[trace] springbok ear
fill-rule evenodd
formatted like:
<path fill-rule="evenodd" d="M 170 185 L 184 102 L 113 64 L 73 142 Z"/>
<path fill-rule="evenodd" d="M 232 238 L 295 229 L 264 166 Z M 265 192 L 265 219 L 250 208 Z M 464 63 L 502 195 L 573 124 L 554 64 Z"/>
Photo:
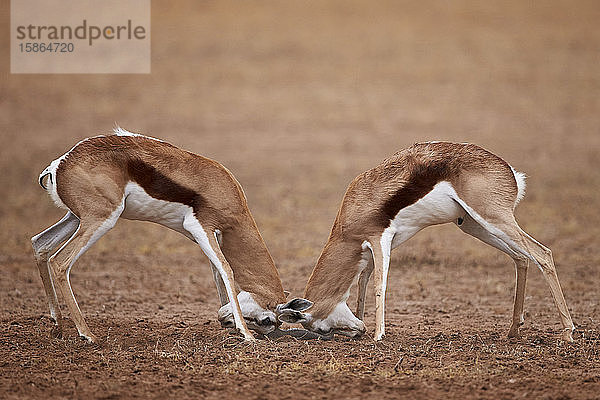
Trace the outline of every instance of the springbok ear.
<path fill-rule="evenodd" d="M 288 309 L 282 311 L 278 318 L 279 322 L 296 323 L 303 322 L 308 320 L 305 314 L 301 312 Z"/>
<path fill-rule="evenodd" d="M 296 298 L 284 304 L 277 305 L 277 310 L 281 313 L 287 310 L 300 311 L 304 311 L 311 307 L 313 304 L 312 302 L 306 299 L 300 298 Z"/>

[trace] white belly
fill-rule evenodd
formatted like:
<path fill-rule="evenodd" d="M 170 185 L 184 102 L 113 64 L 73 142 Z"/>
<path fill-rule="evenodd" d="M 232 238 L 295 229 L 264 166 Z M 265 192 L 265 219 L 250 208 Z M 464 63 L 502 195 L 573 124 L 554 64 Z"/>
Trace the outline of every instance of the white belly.
<path fill-rule="evenodd" d="M 435 185 L 433 189 L 426 195 L 414 203 L 400 210 L 386 230 L 387 234 L 394 234 L 394 238 L 392 242 L 392 249 L 411 237 L 419 231 L 427 226 L 450 222 L 455 220 L 464 215 L 464 212 L 458 203 L 452 199 L 458 196 L 449 182 L 443 181 Z"/>
<path fill-rule="evenodd" d="M 182 233 L 189 237 L 189 233 L 183 229 L 183 222 L 186 215 L 192 211 L 192 207 L 180 203 L 161 200 L 151 197 L 139 184 L 130 181 L 125 188 L 125 199 L 124 210 L 121 215 L 122 218 L 134 220 L 151 221 L 165 226 L 174 230 Z"/>

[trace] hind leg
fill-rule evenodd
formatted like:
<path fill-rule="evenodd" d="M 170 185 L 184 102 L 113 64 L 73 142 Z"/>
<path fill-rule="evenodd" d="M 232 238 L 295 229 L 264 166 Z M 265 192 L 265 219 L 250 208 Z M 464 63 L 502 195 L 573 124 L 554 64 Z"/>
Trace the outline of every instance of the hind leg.
<path fill-rule="evenodd" d="M 79 224 L 79 219 L 69 211 L 60 221 L 47 229 L 31 238 L 32 246 L 34 251 L 36 262 L 42 281 L 45 290 L 51 318 L 57 323 L 60 318 L 60 310 L 53 281 L 50 272 L 50 268 L 48 262 L 49 255 L 53 253 L 59 246 L 63 242 L 71 237 L 76 231 Z"/>
<path fill-rule="evenodd" d="M 532 255 L 536 263 L 542 272 L 550 288 L 552 296 L 563 326 L 562 339 L 568 342 L 573 342 L 572 333 L 575 328 L 566 303 L 558 278 L 552 255 L 551 250 L 542 245 L 526 233 L 519 229 L 520 235 L 527 249 L 528 253 Z"/>
<path fill-rule="evenodd" d="M 508 217 L 506 223 L 497 223 L 497 228 L 508 236 L 504 240 L 508 243 L 512 250 L 527 258 L 533 262 L 539 267 L 545 278 L 550 288 L 552 297 L 559 314 L 563 328 L 562 339 L 568 342 L 572 342 L 572 332 L 575 328 L 570 315 L 558 278 L 555 266 L 553 260 L 551 250 L 539 243 L 520 228 L 513 217 Z"/>
<path fill-rule="evenodd" d="M 512 324 L 508 334 L 509 337 L 520 337 L 519 327 L 524 323 L 523 307 L 524 301 L 526 283 L 528 268 L 528 259 L 514 258 L 516 271 L 516 281 L 513 316 Z"/>
<path fill-rule="evenodd" d="M 471 216 L 467 214 L 457 224 L 462 231 L 505 253 L 511 257 L 515 263 L 516 275 L 516 282 L 514 304 L 512 324 L 508 336 L 511 337 L 519 337 L 519 328 L 523 321 L 523 308 L 527 271 L 528 262 L 526 257 L 512 250 L 508 244 L 497 236 L 493 234 L 483 226 L 474 220 Z"/>
<path fill-rule="evenodd" d="M 97 340 L 87 325 L 75 298 L 72 289 L 70 282 L 70 270 L 79 257 L 89 249 L 94 243 L 114 226 L 124 208 L 121 204 L 113 213 L 104 217 L 96 216 L 81 216 L 81 220 L 78 231 L 62 246 L 60 250 L 49 259 L 49 263 L 53 274 L 56 286 L 59 290 L 68 308 L 71 317 L 76 326 L 80 336 L 91 342 L 96 342 Z"/>
<path fill-rule="evenodd" d="M 521 229 L 516 222 L 511 212 L 504 215 L 499 215 L 494 218 L 484 219 L 476 214 L 477 222 L 469 214 L 465 217 L 464 224 L 460 226 L 462 230 L 495 247 L 506 253 L 514 259 L 517 269 L 516 278 L 517 278 L 512 326 L 509 332 L 509 336 L 518 336 L 518 327 L 522 320 L 523 305 L 527 268 L 527 260 L 531 260 L 538 265 L 550 287 L 553 299 L 559 312 L 563 329 L 562 339 L 571 342 L 574 328 L 558 279 L 552 258 L 551 251 L 532 238 Z M 468 212 L 473 214 L 473 209 Z"/>

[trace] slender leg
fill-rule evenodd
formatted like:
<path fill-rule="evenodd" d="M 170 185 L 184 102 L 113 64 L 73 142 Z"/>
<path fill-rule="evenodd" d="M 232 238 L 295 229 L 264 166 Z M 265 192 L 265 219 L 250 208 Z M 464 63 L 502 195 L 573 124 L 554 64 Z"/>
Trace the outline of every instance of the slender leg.
<path fill-rule="evenodd" d="M 235 284 L 233 272 L 229 264 L 222 253 L 215 237 L 209 236 L 209 244 L 217 258 L 212 255 L 208 256 L 212 261 L 220 273 L 221 278 L 225 287 L 229 298 L 228 302 L 232 305 L 232 309 L 236 326 L 242 334 L 246 340 L 252 341 L 256 339 L 248 329 L 244 320 L 235 290 Z"/>
<path fill-rule="evenodd" d="M 558 278 L 551 251 L 524 232 L 522 232 L 522 237 L 526 244 L 529 253 L 532 254 L 541 270 L 550 288 L 552 296 L 563 326 L 562 339 L 568 342 L 573 342 L 572 333 L 575 328 L 568 310 Z"/>
<path fill-rule="evenodd" d="M 100 218 L 96 216 L 81 216 L 81 220 L 78 231 L 62 246 L 60 250 L 49 259 L 49 263 L 54 276 L 54 281 L 60 292 L 69 310 L 70 315 L 76 326 L 80 336 L 91 342 L 96 342 L 97 338 L 93 334 L 87 325 L 75 298 L 72 289 L 70 282 L 70 270 L 79 257 L 86 251 L 101 237 L 113 227 L 122 211 L 124 205 L 121 205 L 110 215 L 105 218 Z"/>
<path fill-rule="evenodd" d="M 527 265 L 527 259 L 532 261 L 539 266 L 550 287 L 553 299 L 559 313 L 563 327 L 562 337 L 565 341 L 572 342 L 572 332 L 574 328 L 558 279 L 550 250 L 542 245 L 523 231 L 518 225 L 511 214 L 510 216 L 496 216 L 491 223 L 484 219 L 481 225 L 468 215 L 464 218 L 464 223 L 459 227 L 464 231 L 493 246 L 506 253 L 514 259 L 517 267 L 517 280 L 513 318 L 513 322 L 508 336 L 518 335 L 518 325 L 522 318 L 524 293 L 525 289 Z"/>
<path fill-rule="evenodd" d="M 462 231 L 507 254 L 514 259 L 516 271 L 516 285 L 514 303 L 513 321 L 508 336 L 511 337 L 519 337 L 519 327 L 522 322 L 523 314 L 523 305 L 526 279 L 527 269 L 527 257 L 522 255 L 515 251 L 504 241 L 477 222 L 468 214 L 464 218 L 462 223 L 459 227 Z"/>
<path fill-rule="evenodd" d="M 222 253 L 217 241 L 214 237 L 209 236 L 209 243 L 217 257 L 218 258 L 212 260 L 212 261 L 220 272 L 221 278 L 226 289 L 229 298 L 229 302 L 232 306 L 235 321 L 237 327 L 243 335 L 245 340 L 252 341 L 256 339 L 248 329 L 244 320 L 235 290 L 235 284 L 233 272 L 229 264 Z"/>
<path fill-rule="evenodd" d="M 209 260 L 209 261 L 213 275 L 221 305 L 222 307 L 230 301 L 228 297 L 226 288 L 222 278 L 219 271 L 213 262 Z M 216 230 L 215 234 L 219 246 L 223 245 L 222 244 L 222 236 L 220 232 Z"/>
<path fill-rule="evenodd" d="M 514 305 L 512 324 L 508 336 L 511 337 L 520 337 L 519 328 L 524 322 L 523 307 L 528 267 L 528 260 L 526 259 L 515 258 L 516 279 L 516 283 Z"/>
<path fill-rule="evenodd" d="M 242 314 L 235 290 L 235 283 L 233 273 L 229 264 L 220 249 L 216 236 L 212 233 L 208 235 L 193 213 L 189 213 L 185 218 L 183 223 L 184 229 L 191 233 L 203 251 L 218 270 L 223 281 L 232 309 L 236 326 L 246 340 L 251 341 L 256 340 L 248 329 L 244 320 Z"/>
<path fill-rule="evenodd" d="M 563 326 L 562 339 L 568 342 L 572 342 L 572 332 L 575 328 L 568 310 L 558 278 L 552 256 L 551 250 L 541 244 L 521 229 L 513 219 L 505 224 L 499 223 L 497 227 L 508 236 L 509 240 L 508 244 L 512 250 L 529 259 L 539 266 L 550 288 L 552 296 Z M 515 308 L 519 305 L 515 303 Z"/>
<path fill-rule="evenodd" d="M 63 242 L 72 236 L 75 232 L 79 224 L 79 220 L 72 212 L 67 212 L 67 214 L 57 223 L 35 236 L 31 239 L 37 265 L 45 291 L 49 307 L 51 318 L 56 322 L 61 319 L 60 309 L 48 262 L 49 255 L 53 253 L 59 246 Z"/>
<path fill-rule="evenodd" d="M 374 267 L 374 281 L 376 301 L 376 323 L 374 340 L 378 341 L 381 340 L 385 334 L 385 323 L 384 319 L 385 309 L 385 297 L 389 267 L 391 248 L 391 242 L 393 235 L 391 236 L 384 233 L 381 238 L 371 241 L 371 250 L 373 255 Z"/>
<path fill-rule="evenodd" d="M 374 268 L 374 262 L 371 256 L 368 261 L 367 265 L 360 275 L 358 285 L 358 291 L 357 308 L 356 315 L 358 319 L 363 320 L 364 318 L 364 313 L 365 301 L 367 286 L 369 279 Z"/>

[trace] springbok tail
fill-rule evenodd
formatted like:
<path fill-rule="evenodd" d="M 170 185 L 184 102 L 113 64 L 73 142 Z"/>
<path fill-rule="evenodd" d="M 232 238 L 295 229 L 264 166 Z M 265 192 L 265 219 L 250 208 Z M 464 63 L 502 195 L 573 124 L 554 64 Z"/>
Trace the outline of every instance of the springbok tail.
<path fill-rule="evenodd" d="M 48 176 L 49 176 L 48 181 L 49 184 L 53 185 L 55 181 L 54 176 L 53 177 L 55 170 L 54 171 L 51 164 L 50 166 L 46 167 L 43 172 L 39 175 L 38 182 L 41 187 L 46 190 L 49 190 L 49 187 L 44 184 L 44 179 Z"/>
<path fill-rule="evenodd" d="M 41 187 L 45 189 L 58 207 L 69 210 L 69 208 L 64 204 L 59 195 L 57 189 L 57 180 L 56 173 L 58 166 L 63 159 L 58 159 L 53 161 L 50 165 L 43 170 L 39 176 L 38 181 Z M 48 177 L 46 181 L 43 181 Z"/>
<path fill-rule="evenodd" d="M 38 181 L 41 187 L 48 191 L 52 191 L 56 184 L 56 173 L 58 166 L 62 160 L 62 158 L 53 161 L 40 173 Z M 44 185 L 44 180 L 48 176 L 49 178 Z"/>

